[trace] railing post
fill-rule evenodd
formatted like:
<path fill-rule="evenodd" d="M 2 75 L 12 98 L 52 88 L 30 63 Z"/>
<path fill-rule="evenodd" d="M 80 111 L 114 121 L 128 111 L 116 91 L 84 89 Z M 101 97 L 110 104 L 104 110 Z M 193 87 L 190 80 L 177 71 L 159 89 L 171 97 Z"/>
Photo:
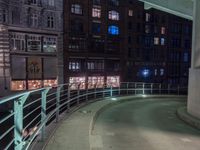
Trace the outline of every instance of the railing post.
<path fill-rule="evenodd" d="M 67 101 L 68 99 L 67 107 L 68 112 L 70 108 L 70 87 L 72 86 L 68 85 L 68 95 L 67 93 L 68 98 Z"/>
<path fill-rule="evenodd" d="M 128 84 L 127 82 L 126 87 L 127 92 L 126 92 L 128 96 L 129 92 L 128 93 L 129 82 Z"/>
<path fill-rule="evenodd" d="M 145 83 L 143 83 L 143 96 L 145 94 L 144 87 L 145 87 Z"/>
<path fill-rule="evenodd" d="M 29 95 L 29 93 L 28 93 L 23 96 L 19 98 L 14 101 L 14 113 L 15 111 L 14 118 L 14 126 L 15 124 L 14 131 L 14 142 L 15 146 L 14 149 L 17 150 L 22 150 L 23 148 L 23 106 Z"/>
<path fill-rule="evenodd" d="M 104 83 L 103 87 L 102 91 L 103 89 L 102 94 L 103 99 L 105 96 L 105 91 L 104 93 L 105 87 L 106 85 Z"/>
<path fill-rule="evenodd" d="M 153 84 L 151 84 L 151 96 L 153 93 Z"/>
<path fill-rule="evenodd" d="M 45 122 L 46 116 L 46 104 L 47 100 L 46 102 L 47 98 L 47 93 L 49 92 L 50 88 L 48 88 L 44 90 L 41 92 L 41 123 Z M 44 141 L 45 137 L 45 131 L 46 125 L 44 125 L 41 130 L 41 141 Z"/>
<path fill-rule="evenodd" d="M 161 94 L 161 84 L 159 84 L 159 94 Z"/>
<path fill-rule="evenodd" d="M 180 86 L 178 85 L 177 89 L 178 91 L 177 92 L 179 96 L 180 94 Z"/>
<path fill-rule="evenodd" d="M 119 83 L 118 95 L 120 96 L 121 94 L 121 83 Z"/>
<path fill-rule="evenodd" d="M 96 91 L 97 92 L 96 90 L 97 84 L 95 84 L 94 90 L 95 94 L 94 92 L 94 97 L 96 100 L 97 95 Z"/>
<path fill-rule="evenodd" d="M 60 85 L 58 88 L 57 86 L 56 97 L 56 109 L 57 107 L 56 114 L 56 122 L 60 121 L 59 120 L 59 113 L 60 107 L 59 109 L 60 105 L 60 101 L 61 89 L 62 88 Z"/>
<path fill-rule="evenodd" d="M 111 84 L 110 91 L 110 97 L 114 96 L 113 95 L 113 88 Z"/>
<path fill-rule="evenodd" d="M 78 84 L 77 97 L 77 105 L 81 104 L 80 103 L 80 96 L 79 98 L 80 94 L 80 84 Z"/>
<path fill-rule="evenodd" d="M 168 84 L 168 94 L 170 94 L 170 84 Z"/>
<path fill-rule="evenodd" d="M 86 83 L 86 103 L 88 100 L 88 87 L 89 83 Z"/>
<path fill-rule="evenodd" d="M 137 83 L 134 84 L 135 92 L 134 92 L 136 96 L 136 91 Z"/>

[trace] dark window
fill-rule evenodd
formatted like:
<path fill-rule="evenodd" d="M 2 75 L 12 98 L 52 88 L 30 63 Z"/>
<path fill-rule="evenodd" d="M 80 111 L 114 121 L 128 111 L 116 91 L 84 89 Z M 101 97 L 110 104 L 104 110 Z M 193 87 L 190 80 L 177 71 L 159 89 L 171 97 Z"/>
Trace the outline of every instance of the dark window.
<path fill-rule="evenodd" d="M 77 20 L 73 20 L 72 22 L 71 20 L 71 31 L 77 33 L 83 33 L 83 23 L 81 21 Z"/>
<path fill-rule="evenodd" d="M 128 44 L 131 44 L 132 43 L 132 39 L 131 36 L 128 36 Z"/>
<path fill-rule="evenodd" d="M 47 19 L 47 27 L 50 28 L 54 28 L 54 17 L 52 16 L 48 16 Z"/>
<path fill-rule="evenodd" d="M 12 11 L 12 24 L 20 24 L 20 12 L 18 8 L 17 8 L 13 10 Z"/>
<path fill-rule="evenodd" d="M 5 23 L 7 20 L 7 15 L 6 10 L 3 10 L 2 13 L 2 21 Z"/>
<path fill-rule="evenodd" d="M 119 6 L 119 0 L 109 0 L 109 5 L 115 6 Z"/>
<path fill-rule="evenodd" d="M 128 22 L 128 29 L 131 30 L 132 30 L 132 25 L 133 27 L 132 22 Z"/>
<path fill-rule="evenodd" d="M 100 2 L 102 1 L 98 0 L 93 0 L 93 5 L 100 5 Z"/>
<path fill-rule="evenodd" d="M 101 24 L 99 23 L 94 23 L 93 21 L 92 26 L 92 32 L 95 34 L 99 34 L 101 31 Z"/>

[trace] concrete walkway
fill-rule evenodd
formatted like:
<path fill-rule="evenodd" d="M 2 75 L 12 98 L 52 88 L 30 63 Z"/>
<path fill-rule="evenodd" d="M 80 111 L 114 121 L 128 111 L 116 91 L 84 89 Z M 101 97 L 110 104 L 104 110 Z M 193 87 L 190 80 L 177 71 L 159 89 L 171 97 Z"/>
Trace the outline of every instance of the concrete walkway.
<path fill-rule="evenodd" d="M 176 113 L 177 108 L 182 107 L 185 103 L 168 98 L 164 100 L 158 99 L 151 99 L 140 101 L 141 100 L 136 101 L 128 102 L 118 105 L 112 107 L 108 109 L 101 113 L 94 126 L 93 135 L 99 136 L 99 143 L 102 143 L 101 147 L 96 147 L 96 150 L 160 150 L 200 150 L 200 130 L 197 130 L 184 123 L 183 121 L 177 118 Z"/>
<path fill-rule="evenodd" d="M 50 140 L 45 149 L 48 150 L 89 150 L 90 148 L 89 140 L 89 136 L 92 126 L 93 118 L 99 109 L 106 105 L 107 105 L 113 101 L 107 100 L 102 100 L 104 101 L 99 101 L 91 104 L 80 109 L 71 115 L 68 119 L 64 120 L 56 131 L 52 138 Z"/>
<path fill-rule="evenodd" d="M 134 150 L 132 149 L 141 150 L 179 150 L 181 147 L 181 150 L 200 150 L 200 132 L 192 128 L 177 118 L 175 114 L 177 107 L 184 106 L 185 104 L 177 99 L 169 98 L 150 98 L 126 97 L 120 99 L 128 99 L 132 101 L 121 103 L 123 101 L 116 102 L 109 100 L 98 101 L 80 109 L 71 115 L 68 119 L 63 121 L 45 148 L 47 150 L 112 150 Z M 120 105 L 115 105 L 120 103 Z"/>

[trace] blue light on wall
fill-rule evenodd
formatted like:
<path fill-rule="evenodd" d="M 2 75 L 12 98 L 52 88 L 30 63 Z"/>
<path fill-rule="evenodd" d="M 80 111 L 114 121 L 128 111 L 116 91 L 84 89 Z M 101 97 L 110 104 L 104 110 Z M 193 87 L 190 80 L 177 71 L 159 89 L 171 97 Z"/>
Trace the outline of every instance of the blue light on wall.
<path fill-rule="evenodd" d="M 150 70 L 148 69 L 144 69 L 142 72 L 142 76 L 145 77 L 149 77 L 150 75 Z"/>
<path fill-rule="evenodd" d="M 108 27 L 108 33 L 112 35 L 119 35 L 119 27 L 112 25 Z"/>

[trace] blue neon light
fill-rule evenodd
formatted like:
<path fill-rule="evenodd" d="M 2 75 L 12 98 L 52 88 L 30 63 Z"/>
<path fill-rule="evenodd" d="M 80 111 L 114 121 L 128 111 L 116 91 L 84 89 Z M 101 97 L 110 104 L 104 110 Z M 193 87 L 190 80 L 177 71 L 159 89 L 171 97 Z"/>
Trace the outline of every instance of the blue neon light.
<path fill-rule="evenodd" d="M 108 27 L 108 33 L 112 35 L 119 35 L 119 27 L 112 25 Z"/>

